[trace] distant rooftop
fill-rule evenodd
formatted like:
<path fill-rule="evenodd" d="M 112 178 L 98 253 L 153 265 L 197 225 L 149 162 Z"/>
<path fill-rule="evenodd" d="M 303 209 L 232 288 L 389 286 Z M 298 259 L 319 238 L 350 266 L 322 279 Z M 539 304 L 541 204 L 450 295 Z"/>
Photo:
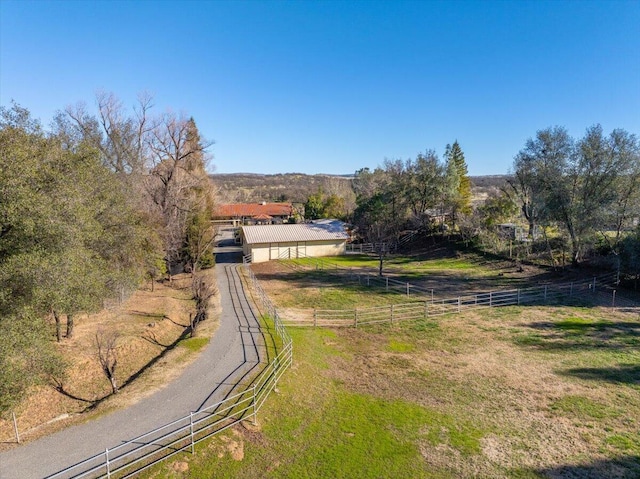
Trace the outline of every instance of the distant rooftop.
<path fill-rule="evenodd" d="M 271 203 L 264 202 L 260 203 L 244 203 L 224 204 L 218 205 L 213 216 L 220 217 L 245 218 L 283 216 L 293 216 L 293 207 L 291 203 Z"/>

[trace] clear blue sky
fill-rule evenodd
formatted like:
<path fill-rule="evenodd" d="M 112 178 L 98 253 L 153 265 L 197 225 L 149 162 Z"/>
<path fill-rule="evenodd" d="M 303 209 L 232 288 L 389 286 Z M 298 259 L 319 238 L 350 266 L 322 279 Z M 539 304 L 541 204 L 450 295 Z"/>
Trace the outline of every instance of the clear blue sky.
<path fill-rule="evenodd" d="M 413 158 L 425 149 L 435 149 L 441 156 L 447 143 L 459 140 L 472 175 L 506 174 L 514 156 L 537 130 L 554 125 L 564 125 L 575 138 L 582 135 L 587 127 L 600 122 L 607 133 L 616 127 L 640 134 L 640 0 L 626 1 L 286 1 L 163 1 L 26 1 L 0 0 L 0 103 L 6 107 L 13 98 L 47 125 L 56 111 L 82 100 L 92 106 L 96 90 L 112 91 L 131 107 L 139 91 L 152 92 L 158 113 L 168 108 L 193 115 L 203 136 L 216 142 L 212 149 L 217 172 L 283 173 L 288 172 L 349 174 L 362 167 L 376 167 L 386 158 Z"/>

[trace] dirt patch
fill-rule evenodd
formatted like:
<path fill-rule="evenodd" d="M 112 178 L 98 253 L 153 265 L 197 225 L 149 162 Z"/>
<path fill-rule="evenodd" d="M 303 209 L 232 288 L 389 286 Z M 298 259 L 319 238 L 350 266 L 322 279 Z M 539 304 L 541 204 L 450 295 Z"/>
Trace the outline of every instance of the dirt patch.
<path fill-rule="evenodd" d="M 244 450 L 245 438 L 243 432 L 236 426 L 230 430 L 232 434 L 220 435 L 216 441 L 212 441 L 209 445 L 209 447 L 218 458 L 222 458 L 228 455 L 235 461 L 242 461 L 244 458 Z"/>
<path fill-rule="evenodd" d="M 186 462 L 181 461 L 177 461 L 172 464 L 171 469 L 176 472 L 180 473 L 184 473 L 188 471 L 189 469 L 189 464 Z"/>
<path fill-rule="evenodd" d="M 57 347 L 69 365 L 66 377 L 53 380 L 50 384 L 32 389 L 16 409 L 17 422 L 22 442 L 29 441 L 114 409 L 126 407 L 153 393 L 179 375 L 184 368 L 196 358 L 197 354 L 178 344 L 185 334 L 189 325 L 189 316 L 194 310 L 190 289 L 190 276 L 177 276 L 171 284 L 156 284 L 153 291 L 147 288 L 136 291 L 127 301 L 113 309 L 104 310 L 96 314 L 77 316 L 73 339 L 64 339 Z M 117 331 L 119 336 L 116 345 L 118 360 L 117 379 L 121 388 L 117 395 L 111 394 L 111 388 L 98 363 L 95 341 L 98 330 Z M 0 422 L 0 450 L 16 446 L 12 420 L 4 417 Z M 197 336 L 209 337 L 217 327 L 219 314 L 219 295 L 211 306 L 210 319 L 199 326 Z M 215 279 L 214 269 L 205 272 Z"/>

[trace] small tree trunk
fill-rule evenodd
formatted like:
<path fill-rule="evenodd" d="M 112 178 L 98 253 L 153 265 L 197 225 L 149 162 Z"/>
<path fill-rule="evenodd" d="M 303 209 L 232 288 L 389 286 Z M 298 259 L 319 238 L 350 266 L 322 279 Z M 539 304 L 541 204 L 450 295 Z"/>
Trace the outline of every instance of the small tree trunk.
<path fill-rule="evenodd" d="M 546 228 L 547 227 L 543 227 L 542 229 L 543 235 L 547 249 L 552 265 L 553 269 L 556 270 L 556 263 L 550 243 L 547 235 Z"/>
<path fill-rule="evenodd" d="M 67 318 L 66 337 L 67 339 L 71 339 L 73 336 L 74 323 L 74 319 L 73 314 L 67 314 Z"/>
<path fill-rule="evenodd" d="M 62 328 L 61 319 L 57 311 L 56 310 L 52 310 L 55 322 L 56 330 L 56 336 L 57 342 L 61 342 L 62 338 Z"/>
<path fill-rule="evenodd" d="M 118 333 L 114 331 L 108 332 L 100 329 L 96 334 L 95 339 L 97 358 L 106 377 L 109 381 L 112 389 L 112 393 L 115 394 L 118 392 L 118 386 L 116 380 L 116 369 L 118 362 L 116 352 L 116 344 L 118 337 Z"/>
<path fill-rule="evenodd" d="M 109 378 L 111 385 L 112 389 L 112 393 L 115 394 L 118 392 L 119 388 L 118 388 L 116 379 L 115 375 L 111 375 Z"/>
<path fill-rule="evenodd" d="M 580 257 L 580 247 L 574 244 L 572 250 L 572 264 L 575 268 L 579 263 Z"/>

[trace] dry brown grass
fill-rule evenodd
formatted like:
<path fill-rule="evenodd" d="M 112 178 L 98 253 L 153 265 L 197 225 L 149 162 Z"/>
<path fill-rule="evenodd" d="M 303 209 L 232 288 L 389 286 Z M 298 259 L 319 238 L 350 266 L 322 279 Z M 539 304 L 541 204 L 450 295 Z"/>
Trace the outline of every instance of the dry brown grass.
<path fill-rule="evenodd" d="M 112 410 L 130 405 L 149 395 L 169 382 L 197 357 L 197 353 L 177 344 L 189 325 L 189 316 L 194 310 L 190 287 L 190 275 L 175 276 L 172 284 L 156 284 L 153 292 L 148 288 L 139 289 L 125 302 L 116 308 L 89 315 L 78 315 L 73 339 L 64 339 L 57 347 L 69 366 L 66 377 L 61 381 L 62 391 L 56 389 L 56 381 L 52 380 L 50 384 L 32 389 L 15 410 L 22 442 L 29 441 Z M 99 330 L 118 331 L 117 351 L 118 363 L 116 374 L 121 390 L 115 395 L 111 394 L 111 387 L 98 362 L 95 338 Z M 0 449 L 15 446 L 13 422 L 0 418 Z M 212 306 L 211 320 L 201 323 L 196 335 L 209 338 L 218 325 L 218 296 Z M 160 355 L 164 356 L 151 367 L 146 367 Z M 214 271 L 210 270 L 204 273 L 215 277 Z"/>

